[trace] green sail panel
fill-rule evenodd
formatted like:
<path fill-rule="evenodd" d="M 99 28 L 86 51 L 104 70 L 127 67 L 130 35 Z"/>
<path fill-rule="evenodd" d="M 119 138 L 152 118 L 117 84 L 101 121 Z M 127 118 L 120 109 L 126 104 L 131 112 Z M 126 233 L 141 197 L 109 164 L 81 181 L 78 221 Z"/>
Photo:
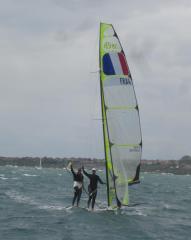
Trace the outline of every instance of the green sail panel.
<path fill-rule="evenodd" d="M 101 23 L 100 28 L 100 81 L 102 105 L 103 127 L 105 150 L 107 184 L 108 204 L 109 206 L 122 205 L 128 205 L 129 201 L 128 190 L 128 185 L 140 182 L 139 181 L 140 161 L 141 160 L 142 144 L 141 132 L 138 106 L 131 75 L 121 44 L 115 31 L 112 25 L 110 24 Z"/>

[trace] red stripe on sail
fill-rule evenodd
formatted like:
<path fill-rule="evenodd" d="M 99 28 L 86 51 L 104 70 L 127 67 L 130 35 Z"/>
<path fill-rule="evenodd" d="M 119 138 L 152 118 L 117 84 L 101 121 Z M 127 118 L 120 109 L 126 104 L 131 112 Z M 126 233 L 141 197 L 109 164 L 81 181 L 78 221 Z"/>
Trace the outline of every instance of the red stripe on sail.
<path fill-rule="evenodd" d="M 128 75 L 129 72 L 128 67 L 126 62 L 125 57 L 122 53 L 118 53 L 118 55 L 122 69 L 124 75 Z"/>

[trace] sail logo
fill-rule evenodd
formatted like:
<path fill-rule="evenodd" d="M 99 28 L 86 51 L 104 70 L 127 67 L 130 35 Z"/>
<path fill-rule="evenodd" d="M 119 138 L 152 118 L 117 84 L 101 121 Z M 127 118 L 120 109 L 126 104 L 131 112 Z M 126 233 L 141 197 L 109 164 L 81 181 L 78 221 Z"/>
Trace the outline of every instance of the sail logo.
<path fill-rule="evenodd" d="M 130 79 L 128 78 L 120 78 L 120 84 L 123 85 L 132 85 L 132 83 Z"/>
<path fill-rule="evenodd" d="M 109 42 L 105 42 L 103 46 L 105 48 L 103 49 L 110 50 L 116 50 L 117 48 L 118 47 L 116 43 Z"/>

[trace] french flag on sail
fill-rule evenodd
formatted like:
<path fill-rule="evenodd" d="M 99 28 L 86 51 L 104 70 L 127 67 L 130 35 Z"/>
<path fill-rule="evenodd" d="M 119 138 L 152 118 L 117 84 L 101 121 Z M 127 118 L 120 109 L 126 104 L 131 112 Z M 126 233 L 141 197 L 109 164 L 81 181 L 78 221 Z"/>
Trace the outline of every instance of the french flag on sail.
<path fill-rule="evenodd" d="M 124 54 L 120 52 L 121 53 L 106 53 L 103 57 L 103 68 L 104 74 L 109 75 L 128 75 L 129 72 L 128 67 Z"/>

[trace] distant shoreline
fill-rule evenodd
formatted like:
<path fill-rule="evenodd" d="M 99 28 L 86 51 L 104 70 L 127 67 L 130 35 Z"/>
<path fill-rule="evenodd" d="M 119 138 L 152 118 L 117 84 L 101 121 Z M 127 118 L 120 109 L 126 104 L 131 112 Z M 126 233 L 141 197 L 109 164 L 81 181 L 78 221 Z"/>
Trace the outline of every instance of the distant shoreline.
<path fill-rule="evenodd" d="M 94 167 L 98 168 L 103 169 L 105 165 L 105 163 L 104 159 L 78 158 L 57 158 L 45 157 L 41 158 L 37 157 L 0 157 L 0 166 L 10 165 L 13 166 L 26 166 L 31 167 L 54 168 L 66 168 L 69 162 L 72 162 L 75 168 L 81 167 L 83 165 L 87 168 L 91 169 L 90 168 Z M 141 172 L 164 173 L 170 173 L 182 175 L 187 174 L 191 174 L 191 156 L 185 156 L 178 160 L 142 160 L 141 163 Z"/>

